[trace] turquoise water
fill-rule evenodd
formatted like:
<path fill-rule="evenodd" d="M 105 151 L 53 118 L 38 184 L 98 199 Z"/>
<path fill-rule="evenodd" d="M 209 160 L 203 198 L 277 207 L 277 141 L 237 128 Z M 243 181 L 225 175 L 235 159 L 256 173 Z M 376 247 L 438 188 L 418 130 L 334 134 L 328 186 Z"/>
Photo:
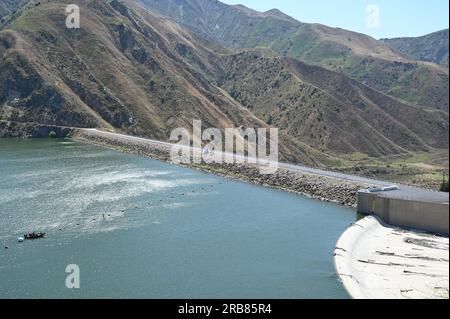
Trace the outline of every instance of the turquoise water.
<path fill-rule="evenodd" d="M 229 180 L 209 174 L 69 140 L 0 140 L 0 298 L 348 298 L 333 270 L 332 253 L 334 245 L 340 235 L 356 217 L 352 210 L 332 204 L 324 203 L 292 194 Z M 80 289 L 66 289 L 66 267 L 71 263 L 80 267 Z M 47 232 L 46 239 L 17 243 L 16 237 L 33 230 Z"/>

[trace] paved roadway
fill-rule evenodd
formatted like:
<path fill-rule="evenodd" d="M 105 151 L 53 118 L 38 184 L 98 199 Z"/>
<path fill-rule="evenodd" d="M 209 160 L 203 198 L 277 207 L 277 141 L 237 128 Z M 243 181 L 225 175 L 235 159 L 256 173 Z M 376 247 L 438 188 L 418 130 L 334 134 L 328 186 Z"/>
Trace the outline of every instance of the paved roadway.
<path fill-rule="evenodd" d="M 385 181 L 358 176 L 341 173 L 314 168 L 309 167 L 295 164 L 291 164 L 282 162 L 278 162 L 278 167 L 284 169 L 295 172 L 306 173 L 349 181 L 352 182 L 367 184 L 371 186 L 384 187 L 393 185 L 392 182 Z M 119 137 L 122 139 L 133 141 L 137 141 L 159 145 L 167 147 L 171 147 L 175 144 L 165 142 L 122 134 L 102 131 L 95 129 L 85 129 L 86 131 L 95 132 L 107 136 L 115 137 Z M 237 156 L 230 153 L 223 153 L 227 157 Z M 200 149 L 192 148 L 194 149 L 198 150 Z M 271 162 L 273 164 L 277 163 Z"/>
<path fill-rule="evenodd" d="M 448 193 L 439 192 L 406 185 L 396 184 L 386 181 L 336 172 L 299 165 L 281 162 L 269 162 L 273 165 L 278 165 L 278 167 L 289 171 L 310 174 L 343 180 L 360 184 L 364 184 L 368 187 L 385 187 L 394 185 L 398 186 L 398 190 L 386 192 L 386 196 L 429 202 L 449 202 L 449 197 Z M 166 142 L 116 133 L 107 132 L 95 129 L 80 129 L 102 135 L 118 138 L 132 142 L 140 142 L 162 146 L 170 148 L 175 144 Z M 234 157 L 243 160 L 243 156 L 225 152 L 223 152 L 224 158 L 233 159 Z M 203 149 L 186 146 L 184 148 L 196 150 L 201 153 Z"/>

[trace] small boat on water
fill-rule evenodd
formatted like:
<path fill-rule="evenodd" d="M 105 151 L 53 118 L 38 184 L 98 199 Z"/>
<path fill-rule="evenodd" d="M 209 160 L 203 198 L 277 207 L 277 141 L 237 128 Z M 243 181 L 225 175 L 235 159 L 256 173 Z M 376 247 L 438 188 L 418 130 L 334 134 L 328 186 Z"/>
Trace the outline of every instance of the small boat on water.
<path fill-rule="evenodd" d="M 27 234 L 24 235 L 24 239 L 29 240 L 37 239 L 42 238 L 45 236 L 45 233 L 41 232 L 35 232 Z"/>

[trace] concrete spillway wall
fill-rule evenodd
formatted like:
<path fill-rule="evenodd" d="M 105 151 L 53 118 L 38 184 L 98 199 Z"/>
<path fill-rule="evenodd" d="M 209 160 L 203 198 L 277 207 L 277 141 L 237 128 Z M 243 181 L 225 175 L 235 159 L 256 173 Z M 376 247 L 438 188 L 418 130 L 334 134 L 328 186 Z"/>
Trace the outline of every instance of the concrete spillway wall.
<path fill-rule="evenodd" d="M 449 241 L 448 237 L 441 237 L 426 233 L 398 229 L 384 223 L 377 216 L 367 216 L 354 224 L 345 231 L 337 242 L 333 256 L 334 265 L 337 273 L 344 287 L 352 298 L 363 299 L 429 299 L 448 299 L 449 256 L 448 245 Z"/>
<path fill-rule="evenodd" d="M 405 197 L 391 196 L 389 192 L 372 193 L 362 189 L 358 194 L 358 212 L 367 215 L 375 215 L 382 219 L 385 223 L 399 227 L 416 229 L 440 234 L 449 236 L 449 205 L 447 196 L 447 202 L 443 201 L 434 201 L 416 200 Z"/>

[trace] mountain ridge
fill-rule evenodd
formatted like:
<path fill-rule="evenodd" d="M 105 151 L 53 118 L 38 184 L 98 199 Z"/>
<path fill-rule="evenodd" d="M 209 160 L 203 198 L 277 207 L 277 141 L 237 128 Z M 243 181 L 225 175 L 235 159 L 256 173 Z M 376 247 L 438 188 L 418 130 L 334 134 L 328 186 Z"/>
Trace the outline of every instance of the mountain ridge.
<path fill-rule="evenodd" d="M 444 29 L 419 37 L 402 37 L 387 39 L 381 39 L 379 40 L 389 45 L 396 51 L 416 60 L 435 63 L 448 66 L 449 50 L 449 29 Z"/>
<path fill-rule="evenodd" d="M 265 127 L 274 126 L 280 128 L 280 150 L 283 160 L 317 166 L 335 165 L 343 155 L 360 153 L 375 157 L 406 155 L 417 152 L 429 152 L 435 149 L 448 149 L 448 115 L 442 110 L 426 110 L 391 97 L 340 73 L 285 57 L 267 49 L 250 49 L 238 50 L 222 48 L 200 37 L 169 19 L 142 9 L 134 0 L 102 2 L 90 0 L 79 0 L 83 13 L 82 28 L 76 31 L 64 28 L 65 14 L 64 9 L 70 0 L 54 0 L 26 10 L 0 31 L 0 120 L 7 120 L 67 126 L 98 127 L 167 141 L 172 129 L 178 127 L 191 128 L 193 118 L 202 120 L 205 127 Z"/>
<path fill-rule="evenodd" d="M 248 107 L 259 117 L 280 127 L 288 127 L 291 136 L 300 136 L 316 148 L 324 147 L 319 138 L 309 138 L 311 134 L 318 134 L 328 138 L 328 148 L 341 153 L 359 151 L 352 146 L 378 136 L 383 138 L 376 143 L 372 139 L 370 147 L 365 146 L 365 151 L 374 156 L 405 152 L 403 143 L 409 141 L 425 151 L 431 143 L 435 147 L 446 147 L 448 140 L 446 136 L 448 121 L 440 119 L 446 115 L 439 111 L 430 113 L 403 103 L 335 72 L 326 70 L 316 66 L 311 66 L 291 58 L 268 58 L 256 51 L 237 54 L 248 56 L 237 60 L 236 65 L 228 61 L 225 68 L 228 72 L 223 84 L 239 102 Z M 425 127 L 415 127 L 419 117 L 428 117 L 434 125 Z M 433 137 L 438 135 L 442 143 L 434 144 L 429 140 L 425 143 L 419 136 L 424 137 L 430 131 Z M 252 83 L 264 82 L 263 90 Z M 376 150 L 376 146 L 389 148 L 389 151 Z M 248 75 L 258 75 L 251 82 Z M 394 135 L 389 131 L 395 127 L 397 131 Z M 241 60 L 256 60 L 245 64 Z M 344 127 L 346 134 L 338 134 Z M 300 134 L 296 131 L 300 128 L 305 130 Z M 352 130 L 348 123 L 352 123 L 355 135 Z M 232 83 L 227 83 L 228 78 L 232 79 Z M 283 76 L 276 76 L 280 71 Z M 267 65 L 266 70 L 260 70 Z M 314 100 L 319 95 L 319 101 Z M 261 73 L 264 77 L 258 78 Z M 388 136 L 389 143 L 385 142 Z M 289 85 L 287 89 L 282 86 Z M 241 80 L 235 79 L 242 76 Z"/>
<path fill-rule="evenodd" d="M 449 105 L 448 92 L 448 69 L 440 66 L 411 59 L 404 55 L 395 51 L 389 45 L 363 34 L 337 28 L 332 28 L 319 24 L 306 24 L 293 19 L 283 19 L 247 8 L 230 6 L 219 1 L 197 0 L 173 0 L 169 2 L 158 0 L 138 0 L 146 7 L 172 19 L 193 31 L 226 47 L 233 49 L 268 47 L 281 55 L 291 57 L 307 63 L 317 65 L 346 75 L 385 93 L 426 108 L 443 110 L 448 113 Z"/>

